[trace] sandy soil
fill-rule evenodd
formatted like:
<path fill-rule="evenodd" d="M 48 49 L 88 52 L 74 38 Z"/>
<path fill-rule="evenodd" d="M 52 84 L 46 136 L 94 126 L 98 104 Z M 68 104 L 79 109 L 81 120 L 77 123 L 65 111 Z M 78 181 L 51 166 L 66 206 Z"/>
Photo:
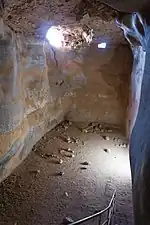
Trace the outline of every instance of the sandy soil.
<path fill-rule="evenodd" d="M 61 224 L 64 217 L 68 216 L 75 220 L 90 215 L 96 211 L 104 208 L 108 203 L 114 190 L 117 189 L 116 208 L 116 216 L 115 220 L 117 225 L 132 225 L 132 212 L 131 189 L 130 168 L 129 166 L 127 142 L 120 135 L 109 130 L 109 134 L 105 134 L 103 129 L 98 130 L 86 133 L 88 129 L 81 131 L 76 124 L 69 125 L 67 124 L 60 125 L 52 131 L 48 133 L 37 143 L 32 152 L 28 157 L 0 186 L 0 225 L 57 225 Z M 84 223 L 94 225 L 98 224 L 97 220 L 90 223 Z M 81 164 L 88 161 L 86 166 Z M 67 137 L 73 137 L 72 140 Z"/>

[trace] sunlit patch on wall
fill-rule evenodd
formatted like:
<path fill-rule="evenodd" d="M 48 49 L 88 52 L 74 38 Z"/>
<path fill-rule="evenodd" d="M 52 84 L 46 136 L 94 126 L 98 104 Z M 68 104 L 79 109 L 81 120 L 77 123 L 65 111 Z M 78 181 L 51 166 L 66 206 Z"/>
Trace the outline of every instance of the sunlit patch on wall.
<path fill-rule="evenodd" d="M 99 48 L 105 49 L 107 45 L 104 41 L 103 43 L 99 43 L 98 45 L 98 49 Z"/>

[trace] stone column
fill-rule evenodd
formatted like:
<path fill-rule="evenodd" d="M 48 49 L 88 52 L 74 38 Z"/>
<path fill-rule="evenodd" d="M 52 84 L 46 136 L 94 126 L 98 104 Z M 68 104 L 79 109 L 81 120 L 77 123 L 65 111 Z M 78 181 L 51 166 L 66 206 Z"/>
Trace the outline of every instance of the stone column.
<path fill-rule="evenodd" d="M 19 125 L 21 124 L 23 118 L 24 112 L 23 100 L 22 95 L 22 87 L 21 83 L 20 66 L 20 58 L 17 44 L 17 40 L 16 38 L 10 29 L 1 21 L 0 32 L 0 132 L 3 133 L 9 132 L 13 130 Z"/>

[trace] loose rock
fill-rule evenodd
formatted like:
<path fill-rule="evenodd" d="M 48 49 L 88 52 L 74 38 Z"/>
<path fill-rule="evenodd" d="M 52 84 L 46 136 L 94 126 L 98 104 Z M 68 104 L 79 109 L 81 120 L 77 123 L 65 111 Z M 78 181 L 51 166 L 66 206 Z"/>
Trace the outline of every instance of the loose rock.
<path fill-rule="evenodd" d="M 32 151 L 36 152 L 37 150 L 38 149 L 34 146 L 32 149 Z"/>
<path fill-rule="evenodd" d="M 106 136 L 106 140 L 110 140 L 110 137 L 108 136 Z"/>
<path fill-rule="evenodd" d="M 78 143 L 78 140 L 75 138 L 73 137 L 71 138 L 74 143 Z"/>
<path fill-rule="evenodd" d="M 43 140 L 46 140 L 47 139 L 45 135 L 43 138 Z"/>
<path fill-rule="evenodd" d="M 62 150 L 60 150 L 60 152 L 62 155 L 66 155 L 65 152 L 65 151 L 70 153 L 74 153 L 74 151 L 69 148 L 62 148 Z"/>
<path fill-rule="evenodd" d="M 110 149 L 105 149 L 107 148 L 103 149 L 106 153 L 110 153 Z"/>
<path fill-rule="evenodd" d="M 87 166 L 87 165 L 91 165 L 91 162 L 88 162 L 86 161 L 80 164 L 84 165 Z"/>
<path fill-rule="evenodd" d="M 40 174 L 40 170 L 34 170 L 30 172 L 37 174 Z"/>
<path fill-rule="evenodd" d="M 103 139 L 106 140 L 110 140 L 109 136 L 103 136 Z"/>
<path fill-rule="evenodd" d="M 60 154 L 64 156 L 65 156 L 65 150 L 60 150 Z"/>
<path fill-rule="evenodd" d="M 64 172 L 59 172 L 58 174 L 59 176 L 63 176 L 64 174 Z"/>
<path fill-rule="evenodd" d="M 127 148 L 128 145 L 124 143 L 121 145 L 121 147 L 126 148 Z"/>
<path fill-rule="evenodd" d="M 67 137 L 67 141 L 68 143 L 72 143 L 71 138 L 69 137 Z"/>
<path fill-rule="evenodd" d="M 68 197 L 69 196 L 68 192 L 65 192 L 65 196 Z"/>
<path fill-rule="evenodd" d="M 36 25 L 34 24 L 31 25 L 33 26 L 31 27 L 36 28 Z"/>
<path fill-rule="evenodd" d="M 57 162 L 60 164 L 64 163 L 63 162 L 63 160 L 61 159 Z"/>
<path fill-rule="evenodd" d="M 57 155 L 53 154 L 50 156 L 53 158 L 59 158 Z"/>
<path fill-rule="evenodd" d="M 64 126 L 64 129 L 67 130 L 68 128 L 68 126 Z"/>
<path fill-rule="evenodd" d="M 52 157 L 52 154 L 46 153 L 45 156 L 48 157 Z"/>
<path fill-rule="evenodd" d="M 83 134 L 84 133 L 88 133 L 88 130 L 86 129 L 82 129 Z"/>
<path fill-rule="evenodd" d="M 80 167 L 81 170 L 86 170 L 88 168 L 86 167 Z"/>
<path fill-rule="evenodd" d="M 114 137 L 113 138 L 114 141 L 118 141 L 118 138 Z"/>
<path fill-rule="evenodd" d="M 70 122 L 69 120 L 68 123 L 71 127 L 72 123 L 71 120 Z"/>
<path fill-rule="evenodd" d="M 73 153 L 75 152 L 69 148 L 68 147 L 67 151 Z"/>

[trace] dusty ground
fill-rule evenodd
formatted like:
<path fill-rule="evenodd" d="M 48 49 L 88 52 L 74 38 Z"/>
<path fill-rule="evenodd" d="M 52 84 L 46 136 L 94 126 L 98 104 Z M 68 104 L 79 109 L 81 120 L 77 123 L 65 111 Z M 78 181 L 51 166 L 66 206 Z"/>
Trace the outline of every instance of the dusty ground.
<path fill-rule="evenodd" d="M 116 225 L 132 225 L 131 181 L 130 178 L 130 171 L 129 167 L 127 141 L 118 136 L 116 129 L 114 134 L 111 129 L 106 129 L 107 135 L 104 133 L 104 129 L 95 127 L 93 132 L 86 133 L 88 129 L 82 131 L 78 128 L 77 124 L 68 126 L 68 123 L 59 126 L 48 133 L 37 143 L 32 152 L 19 168 L 16 169 L 13 174 L 0 185 L 0 225 L 59 225 L 65 216 L 69 216 L 75 220 L 87 216 L 96 211 L 105 207 L 108 203 L 114 190 L 117 190 Z M 66 137 L 75 137 L 72 139 L 66 141 Z M 81 165 L 86 161 L 90 165 Z M 96 225 L 96 221 L 91 224 Z M 67 149 L 62 151 L 62 148 Z M 88 225 L 92 223 L 85 223 Z"/>

